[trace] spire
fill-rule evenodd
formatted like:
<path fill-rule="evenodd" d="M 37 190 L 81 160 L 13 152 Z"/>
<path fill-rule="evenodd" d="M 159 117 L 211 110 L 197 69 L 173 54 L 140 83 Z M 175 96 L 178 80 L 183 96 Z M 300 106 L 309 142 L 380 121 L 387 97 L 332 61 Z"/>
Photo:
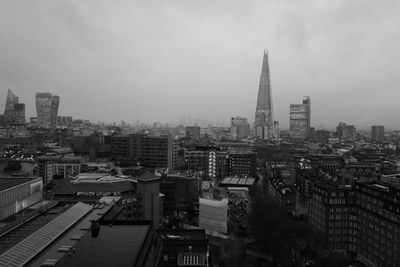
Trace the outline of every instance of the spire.
<path fill-rule="evenodd" d="M 267 53 L 264 49 L 262 68 L 260 79 L 258 96 L 257 103 L 257 110 L 262 110 L 271 109 L 272 103 L 271 95 L 270 82 L 269 60 L 268 59 L 268 50 Z"/>

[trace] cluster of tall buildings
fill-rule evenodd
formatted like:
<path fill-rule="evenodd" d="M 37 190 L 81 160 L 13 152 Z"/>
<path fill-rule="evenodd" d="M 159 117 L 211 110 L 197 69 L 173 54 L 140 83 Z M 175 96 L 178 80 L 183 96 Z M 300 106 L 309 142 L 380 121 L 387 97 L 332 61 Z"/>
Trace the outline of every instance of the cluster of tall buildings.
<path fill-rule="evenodd" d="M 263 61 L 258 94 L 254 126 L 254 136 L 259 139 L 275 139 L 279 138 L 279 122 L 274 120 L 273 104 L 271 87 L 269 63 L 268 60 L 268 54 L 264 52 Z M 309 138 L 311 134 L 311 127 L 310 123 L 311 119 L 311 100 L 309 96 L 306 96 L 301 104 L 290 104 L 290 137 L 295 138 Z"/>
<path fill-rule="evenodd" d="M 54 128 L 58 125 L 67 125 L 72 123 L 72 117 L 58 117 L 58 111 L 60 99 L 59 96 L 48 93 L 42 93 L 38 92 L 40 93 L 36 93 L 35 98 L 36 105 L 37 117 L 31 118 L 30 122 L 35 125 L 39 127 L 48 128 Z M 22 126 L 26 124 L 25 105 L 24 103 L 19 103 L 19 97 L 14 94 L 11 89 L 8 89 L 7 94 L 4 113 L 0 121 L 3 126 Z"/>
<path fill-rule="evenodd" d="M 264 53 L 262 68 L 259 86 L 255 116 L 254 127 L 254 137 L 258 139 L 276 139 L 280 137 L 279 126 L 279 122 L 274 120 L 274 116 L 271 85 L 269 64 L 268 59 L 268 53 Z M 290 104 L 289 127 L 289 134 L 290 138 L 299 139 L 305 139 L 313 137 L 314 132 L 311 126 L 311 99 L 309 96 L 305 96 L 301 104 Z M 231 136 L 238 139 L 243 138 L 246 134 L 249 135 L 247 128 L 247 122 L 245 118 L 231 118 Z M 341 121 L 337 128 L 337 137 L 340 139 L 351 139 L 355 137 L 356 131 L 354 125 L 347 125 Z M 379 125 L 371 126 L 371 141 L 378 143 L 384 142 L 384 126 Z"/>
<path fill-rule="evenodd" d="M 3 120 L 3 124 L 7 126 L 14 125 L 24 125 L 25 123 L 25 104 L 21 103 L 19 103 L 19 98 L 9 89 L 8 89 L 5 107 Z"/>

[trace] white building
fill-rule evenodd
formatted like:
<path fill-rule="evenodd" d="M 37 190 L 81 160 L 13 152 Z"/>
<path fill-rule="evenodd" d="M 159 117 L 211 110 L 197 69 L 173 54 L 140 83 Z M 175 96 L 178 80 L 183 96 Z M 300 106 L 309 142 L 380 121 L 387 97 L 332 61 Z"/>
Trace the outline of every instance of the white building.
<path fill-rule="evenodd" d="M 199 224 L 200 228 L 204 228 L 208 231 L 223 233 L 227 233 L 227 221 L 228 201 L 227 197 L 221 200 L 216 200 L 200 198 L 199 201 L 200 214 L 199 217 Z"/>

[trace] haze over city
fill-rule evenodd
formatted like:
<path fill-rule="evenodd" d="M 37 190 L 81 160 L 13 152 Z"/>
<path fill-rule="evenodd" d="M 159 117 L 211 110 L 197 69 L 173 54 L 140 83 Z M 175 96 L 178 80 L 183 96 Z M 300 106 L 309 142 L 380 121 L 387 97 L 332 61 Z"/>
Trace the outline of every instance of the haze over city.
<path fill-rule="evenodd" d="M 61 97 L 59 114 L 99 121 L 136 121 L 138 113 L 141 121 L 176 121 L 184 114 L 215 120 L 229 122 L 230 117 L 240 115 L 253 122 L 264 48 L 268 49 L 271 74 L 271 83 L 275 117 L 286 128 L 289 123 L 289 104 L 301 102 L 303 96 L 311 96 L 311 125 L 317 128 L 322 124 L 326 127 L 333 127 L 341 120 L 361 128 L 378 123 L 398 130 L 397 112 L 400 58 L 397 50 L 400 43 L 400 4 L 395 1 L 275 1 L 112 1 L 41 1 L 39 5 L 33 2 L 3 1 L 0 13 L 0 56 L 2 63 L 0 67 L 0 106 L 4 106 L 7 89 L 11 88 L 26 105 L 27 117 L 35 116 L 35 92 L 51 92 Z"/>

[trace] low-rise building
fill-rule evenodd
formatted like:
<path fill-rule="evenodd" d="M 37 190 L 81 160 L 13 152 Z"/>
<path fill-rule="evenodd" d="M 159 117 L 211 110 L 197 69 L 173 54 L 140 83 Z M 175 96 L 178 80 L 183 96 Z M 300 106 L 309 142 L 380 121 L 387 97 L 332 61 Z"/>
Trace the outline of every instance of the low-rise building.
<path fill-rule="evenodd" d="M 42 155 L 37 158 L 38 164 L 39 175 L 43 180 L 44 185 L 46 185 L 56 176 L 59 178 L 73 177 L 79 174 L 81 171 L 83 160 L 81 157 L 57 155 L 49 154 L 47 155 Z"/>
<path fill-rule="evenodd" d="M 112 156 L 117 165 L 139 165 L 148 168 L 167 168 L 171 170 L 174 168 L 174 163 L 177 153 L 175 142 L 171 135 L 156 135 L 134 134 L 128 135 L 119 135 L 111 137 Z"/>
<path fill-rule="evenodd" d="M 24 209 L 42 200 L 43 194 L 43 183 L 41 178 L 22 178 L 11 177 L 7 178 L 0 178 L 0 220 L 15 214 Z"/>
<path fill-rule="evenodd" d="M 199 216 L 199 226 L 207 231 L 221 233 L 227 233 L 227 221 L 228 201 L 228 197 L 220 200 L 200 198 L 199 201 L 199 207 L 200 211 Z"/>

